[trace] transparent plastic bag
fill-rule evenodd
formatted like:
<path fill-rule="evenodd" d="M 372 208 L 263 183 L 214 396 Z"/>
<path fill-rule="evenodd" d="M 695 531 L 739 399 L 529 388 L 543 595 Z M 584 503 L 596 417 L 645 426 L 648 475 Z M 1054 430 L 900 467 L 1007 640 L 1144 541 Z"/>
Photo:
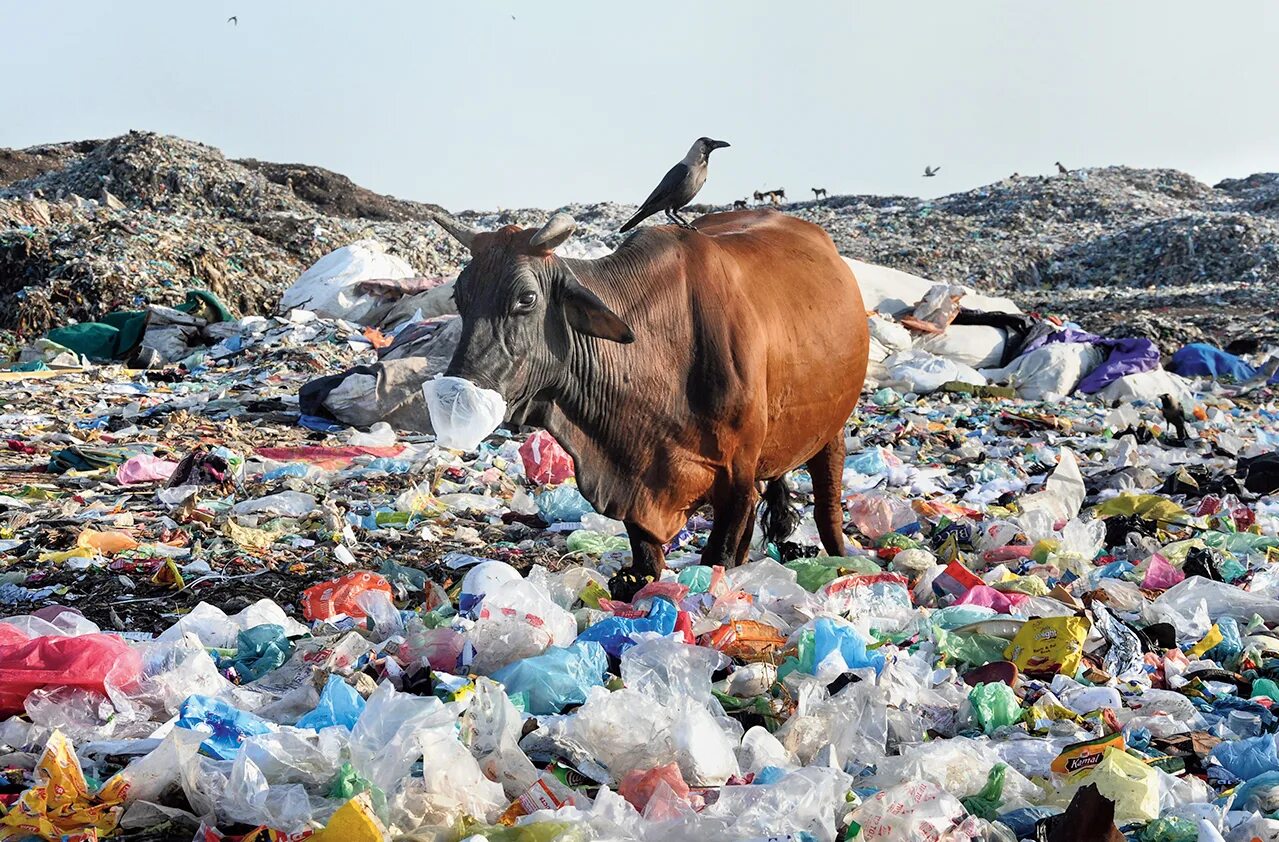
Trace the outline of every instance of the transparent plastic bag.
<path fill-rule="evenodd" d="M 853 818 L 861 827 L 865 838 L 893 842 L 914 842 L 921 839 L 947 840 L 954 842 L 961 840 L 975 840 L 979 837 L 980 827 L 976 819 L 969 816 L 957 798 L 929 781 L 916 780 L 904 783 L 873 795 L 853 812 Z"/>
<path fill-rule="evenodd" d="M 466 379 L 438 374 L 423 385 L 424 392 L 433 428 L 440 446 L 455 450 L 472 451 L 503 422 L 507 410 L 506 401 L 498 392 L 478 387 Z"/>
<path fill-rule="evenodd" d="M 498 683 L 488 678 L 478 677 L 475 683 L 475 689 L 461 723 L 462 739 L 486 776 L 502 785 L 508 799 L 514 800 L 537 781 L 539 772 L 518 745 L 521 736 L 523 723 L 519 712 Z"/>

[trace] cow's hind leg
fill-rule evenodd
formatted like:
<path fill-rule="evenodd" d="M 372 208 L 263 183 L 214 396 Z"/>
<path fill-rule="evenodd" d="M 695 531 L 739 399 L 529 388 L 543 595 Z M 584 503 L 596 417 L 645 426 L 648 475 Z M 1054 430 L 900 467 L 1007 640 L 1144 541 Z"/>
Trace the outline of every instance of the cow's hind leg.
<path fill-rule="evenodd" d="M 742 548 L 748 549 L 756 505 L 759 497 L 753 480 L 729 485 L 719 493 L 712 495 L 714 518 L 712 530 L 702 554 L 702 564 L 710 566 L 721 564 L 730 567 L 740 564 L 746 558 Z"/>
<path fill-rule="evenodd" d="M 658 579 L 665 568 L 664 550 L 662 544 L 636 525 L 628 522 L 626 528 L 632 551 L 632 565 L 621 570 L 608 582 L 611 598 L 627 602 L 631 601 L 636 593 L 647 584 Z"/>
<path fill-rule="evenodd" d="M 806 463 L 812 480 L 814 496 L 814 513 L 815 523 L 824 548 L 829 556 L 843 556 L 845 552 L 845 538 L 843 530 L 843 513 L 841 501 L 843 466 L 846 451 L 842 427 L 831 440 Z"/>

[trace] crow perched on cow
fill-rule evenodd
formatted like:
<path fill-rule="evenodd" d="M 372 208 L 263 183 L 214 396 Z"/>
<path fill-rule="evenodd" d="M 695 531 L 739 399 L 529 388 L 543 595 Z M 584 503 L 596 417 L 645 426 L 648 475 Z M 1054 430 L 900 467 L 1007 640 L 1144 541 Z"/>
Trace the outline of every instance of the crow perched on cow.
<path fill-rule="evenodd" d="M 682 161 L 673 166 L 637 211 L 619 230 L 624 233 L 635 227 L 638 223 L 660 211 L 664 211 L 669 219 L 684 228 L 691 228 L 690 224 L 679 215 L 679 211 L 688 205 L 698 193 L 706 180 L 709 155 L 714 149 L 729 147 L 729 143 L 701 136 L 692 146 Z"/>
<path fill-rule="evenodd" d="M 846 423 L 857 404 L 867 367 L 869 336 L 865 307 L 854 275 L 822 227 L 769 209 L 707 214 L 695 220 L 692 232 L 669 226 L 647 226 L 624 240 L 615 252 L 595 260 L 562 258 L 554 253 L 576 228 L 572 218 L 560 212 L 537 231 L 511 225 L 482 233 L 440 214 L 435 220 L 472 253 L 454 286 L 462 326 L 459 344 L 445 373 L 499 393 L 507 403 L 507 422 L 547 429 L 573 458 L 579 490 L 598 512 L 625 522 L 634 564 L 609 583 L 613 598 L 626 601 L 665 568 L 663 548 L 703 503 L 714 508 L 714 526 L 702 553 L 702 564 L 734 566 L 747 560 L 763 483 L 765 540 L 779 544 L 793 525 L 784 476 L 805 464 L 813 483 L 815 523 L 824 548 L 833 558 L 845 554 L 841 497 Z"/>

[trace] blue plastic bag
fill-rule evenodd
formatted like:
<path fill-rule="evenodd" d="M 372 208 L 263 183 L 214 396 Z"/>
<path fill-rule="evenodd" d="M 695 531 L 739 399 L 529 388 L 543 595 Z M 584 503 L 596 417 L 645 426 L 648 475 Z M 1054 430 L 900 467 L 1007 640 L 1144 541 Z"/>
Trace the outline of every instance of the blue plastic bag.
<path fill-rule="evenodd" d="M 886 663 L 883 655 L 878 653 L 870 654 L 867 650 L 867 643 L 852 625 L 839 625 L 829 618 L 818 618 L 814 625 L 814 659 L 813 666 L 814 674 L 823 661 L 833 653 L 838 652 L 850 670 L 872 666 L 877 672 L 881 672 Z"/>
<path fill-rule="evenodd" d="M 578 640 L 594 641 L 599 643 L 609 655 L 619 658 L 624 651 L 635 643 L 634 635 L 641 632 L 655 632 L 662 635 L 671 634 L 674 630 L 678 615 L 678 608 L 665 599 L 655 598 L 651 604 L 647 617 L 632 619 L 611 616 L 589 627 L 578 636 Z"/>
<path fill-rule="evenodd" d="M 1219 663 L 1225 663 L 1231 661 L 1243 651 L 1243 645 L 1237 620 L 1229 616 L 1220 616 L 1216 624 L 1223 637 L 1222 641 L 1206 653 L 1204 656 Z"/>
<path fill-rule="evenodd" d="M 220 699 L 201 695 L 192 695 L 182 702 L 176 727 L 205 732 L 212 731 L 201 745 L 201 750 L 218 760 L 233 760 L 238 753 L 244 740 L 248 737 L 269 733 L 271 728 L 264 720 L 253 714 L 239 709 Z"/>
<path fill-rule="evenodd" d="M 547 487 L 538 492 L 534 499 L 540 516 L 547 524 L 580 522 L 585 514 L 594 513 L 593 507 L 581 494 L 575 484 L 566 483 L 557 486 Z"/>
<path fill-rule="evenodd" d="M 543 654 L 512 663 L 494 673 L 491 678 L 504 686 L 508 695 L 526 694 L 528 701 L 527 712 L 536 715 L 554 714 L 562 711 L 566 705 L 584 703 L 591 687 L 601 686 L 608 664 L 606 653 L 599 643 L 579 639 L 568 647 L 550 647 Z"/>
<path fill-rule="evenodd" d="M 1269 772 L 1279 771 L 1279 755 L 1276 751 L 1274 736 L 1269 733 L 1260 736 L 1246 739 L 1222 742 L 1212 749 L 1210 756 L 1239 779 L 1247 781 Z"/>
<path fill-rule="evenodd" d="M 301 717 L 295 725 L 299 728 L 309 728 L 318 731 L 323 728 L 341 725 L 351 731 L 355 725 L 366 706 L 365 699 L 350 685 L 338 676 L 331 674 L 322 692 L 316 708 Z"/>

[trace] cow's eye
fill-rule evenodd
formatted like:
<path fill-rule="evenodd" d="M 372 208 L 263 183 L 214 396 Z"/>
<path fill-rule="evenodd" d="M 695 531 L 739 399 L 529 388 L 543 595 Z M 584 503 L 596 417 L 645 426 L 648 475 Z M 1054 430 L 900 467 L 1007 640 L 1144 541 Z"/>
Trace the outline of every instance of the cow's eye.
<path fill-rule="evenodd" d="M 525 290 L 518 295 L 517 300 L 517 304 L 520 309 L 529 309 L 536 303 L 537 295 L 535 291 L 529 290 Z"/>

